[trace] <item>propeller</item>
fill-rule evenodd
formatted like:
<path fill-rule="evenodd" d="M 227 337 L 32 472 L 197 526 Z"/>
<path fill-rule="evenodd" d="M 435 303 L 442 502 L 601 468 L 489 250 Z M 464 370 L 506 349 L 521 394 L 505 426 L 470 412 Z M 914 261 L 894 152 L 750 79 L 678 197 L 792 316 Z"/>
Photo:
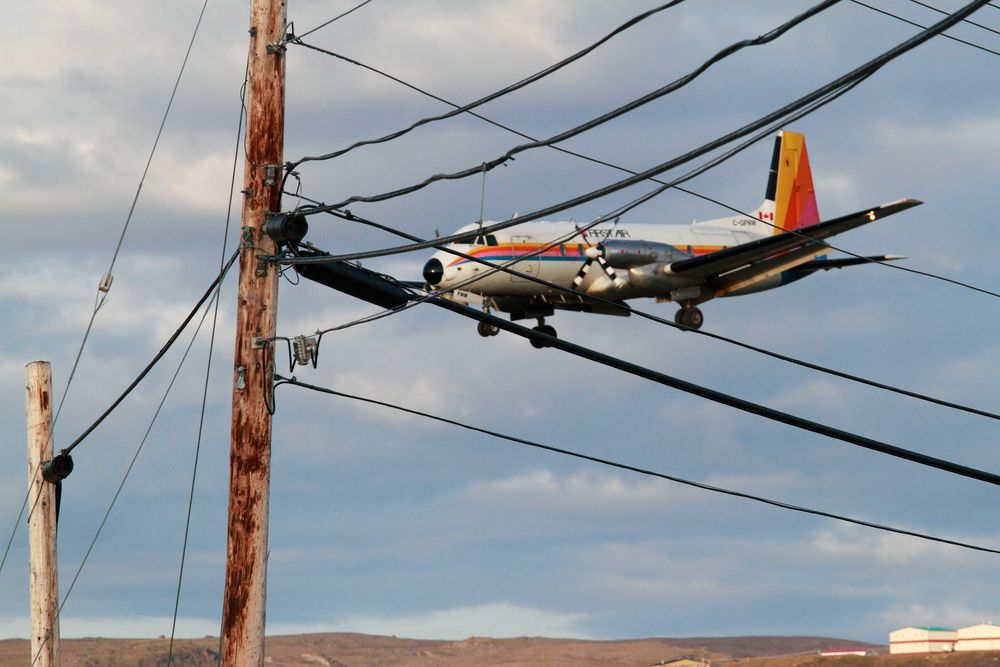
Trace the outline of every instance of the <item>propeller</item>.
<path fill-rule="evenodd" d="M 581 267 L 573 281 L 572 288 L 578 291 L 595 261 L 596 261 L 605 274 L 616 288 L 621 288 L 627 283 L 616 275 L 614 270 L 605 259 L 606 252 L 604 246 L 599 243 L 595 245 L 590 242 L 588 235 L 577 226 L 581 237 L 587 245 L 584 254 L 588 259 Z M 612 223 L 612 231 L 616 228 L 620 220 L 620 216 L 616 216 Z"/>
<path fill-rule="evenodd" d="M 609 265 L 604 256 L 605 251 L 602 245 L 599 244 L 595 245 L 590 245 L 584 250 L 584 254 L 588 259 L 581 267 L 574 279 L 572 285 L 574 290 L 578 290 L 595 262 L 597 263 L 616 288 L 620 288 L 625 285 L 625 281 L 618 277 L 613 268 Z"/>

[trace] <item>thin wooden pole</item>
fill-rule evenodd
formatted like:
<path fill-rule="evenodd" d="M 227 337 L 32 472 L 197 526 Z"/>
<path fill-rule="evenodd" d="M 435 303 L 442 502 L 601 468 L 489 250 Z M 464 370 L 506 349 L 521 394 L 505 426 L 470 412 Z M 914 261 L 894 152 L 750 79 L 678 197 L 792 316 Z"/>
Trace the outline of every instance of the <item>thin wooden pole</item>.
<path fill-rule="evenodd" d="M 275 333 L 278 280 L 276 266 L 265 258 L 275 254 L 275 244 L 262 231 L 266 211 L 279 211 L 283 156 L 285 47 L 278 46 L 285 36 L 286 0 L 251 0 L 248 101 L 242 233 L 237 312 L 231 438 L 231 460 L 227 558 L 222 631 L 222 665 L 240 667 L 264 664 L 265 600 L 271 433 L 271 417 L 266 403 L 273 384 L 273 368 L 268 346 Z"/>
<path fill-rule="evenodd" d="M 38 667 L 57 667 L 59 663 L 58 588 L 56 549 L 56 486 L 43 480 L 41 465 L 52 458 L 52 387 L 50 363 L 36 360 L 26 366 L 26 419 L 28 443 L 28 506 L 31 511 L 28 521 L 29 559 L 29 585 L 32 629 L 31 636 L 31 653 Z"/>

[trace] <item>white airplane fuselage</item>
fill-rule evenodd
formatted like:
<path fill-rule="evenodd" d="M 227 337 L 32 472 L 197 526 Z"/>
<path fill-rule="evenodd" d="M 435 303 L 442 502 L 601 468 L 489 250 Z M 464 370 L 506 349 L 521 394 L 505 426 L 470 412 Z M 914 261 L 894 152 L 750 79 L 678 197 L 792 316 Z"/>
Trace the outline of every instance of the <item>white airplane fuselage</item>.
<path fill-rule="evenodd" d="M 627 316 L 622 300 L 649 297 L 680 304 L 674 321 L 690 328 L 699 328 L 704 320 L 698 305 L 716 298 L 753 293 L 779 287 L 822 270 L 901 258 L 892 256 L 827 260 L 830 249 L 824 240 L 920 204 L 916 199 L 902 199 L 824 221 L 819 216 L 804 136 L 795 132 L 781 132 L 776 138 L 763 203 L 743 214 L 684 225 L 604 222 L 588 229 L 573 222 L 533 221 L 493 230 L 494 223 L 470 224 L 457 231 L 463 240 L 445 245 L 426 263 L 423 274 L 428 287 L 467 304 L 480 298 L 486 308 L 495 307 L 510 314 L 512 319 L 538 318 L 540 332 L 555 337 L 555 330 L 544 324 L 544 318 L 561 309 Z M 480 326 L 480 335 L 496 335 L 490 327 Z"/>
<path fill-rule="evenodd" d="M 733 216 L 689 225 L 603 223 L 581 233 L 578 224 L 571 222 L 529 222 L 485 236 L 475 234 L 479 224 L 468 225 L 455 233 L 470 233 L 470 244 L 451 244 L 447 247 L 497 266 L 505 266 L 524 276 L 494 270 L 489 266 L 443 251 L 436 252 L 432 259 L 441 263 L 440 279 L 432 285 L 436 289 L 457 289 L 484 297 L 521 296 L 562 296 L 569 290 L 615 300 L 648 297 L 670 300 L 682 289 L 698 283 L 693 279 L 670 275 L 668 268 L 671 262 L 703 255 L 750 242 L 774 234 L 774 229 L 763 222 L 746 216 Z M 594 259 L 599 245 L 603 252 L 602 257 L 613 270 L 615 279 L 595 266 L 579 284 L 574 284 L 583 266 Z M 779 271 L 750 287 L 712 296 L 727 296 L 777 287 L 784 283 Z M 531 276 L 558 285 L 558 289 L 532 281 Z M 820 248 L 810 259 L 824 254 L 828 249 Z M 761 217 L 770 213 L 764 208 L 755 212 Z M 438 278 L 431 272 L 430 279 Z"/>

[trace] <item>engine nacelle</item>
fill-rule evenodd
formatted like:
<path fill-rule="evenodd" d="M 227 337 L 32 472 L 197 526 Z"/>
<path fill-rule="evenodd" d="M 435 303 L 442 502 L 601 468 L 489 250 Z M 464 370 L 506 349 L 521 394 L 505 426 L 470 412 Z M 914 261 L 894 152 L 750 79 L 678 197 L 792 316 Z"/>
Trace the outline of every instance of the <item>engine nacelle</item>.
<path fill-rule="evenodd" d="M 636 240 L 609 240 L 598 245 L 597 249 L 611 267 L 628 269 L 654 263 L 670 263 L 682 259 L 689 258 L 686 254 L 669 244 Z M 588 252 L 594 250 L 588 248 Z"/>
<path fill-rule="evenodd" d="M 628 283 L 652 295 L 665 295 L 674 290 L 696 285 L 697 281 L 669 273 L 669 264 L 664 262 L 657 262 L 631 268 L 628 272 Z"/>

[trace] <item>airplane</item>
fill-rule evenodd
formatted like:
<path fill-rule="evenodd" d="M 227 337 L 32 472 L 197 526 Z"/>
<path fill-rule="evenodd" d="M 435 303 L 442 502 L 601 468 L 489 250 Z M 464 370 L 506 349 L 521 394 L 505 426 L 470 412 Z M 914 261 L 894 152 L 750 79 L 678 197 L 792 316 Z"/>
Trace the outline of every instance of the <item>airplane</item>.
<path fill-rule="evenodd" d="M 674 321 L 693 330 L 701 327 L 705 318 L 698 306 L 712 299 L 749 294 L 780 287 L 820 271 L 868 263 L 905 259 L 894 255 L 830 259 L 822 240 L 921 204 L 919 200 L 906 198 L 825 221 L 820 221 L 804 134 L 784 130 L 777 134 L 763 203 L 747 215 L 739 215 L 681 225 L 607 221 L 585 230 L 573 222 L 536 221 L 485 234 L 479 232 L 484 223 L 471 223 L 455 233 L 469 232 L 468 238 L 437 251 L 422 269 L 427 290 L 451 290 L 441 295 L 465 304 L 480 303 L 484 309 L 509 313 L 511 320 L 537 319 L 535 331 L 555 337 L 557 331 L 545 322 L 557 309 L 628 316 L 625 300 L 645 297 L 679 304 Z M 485 338 L 499 333 L 495 326 L 481 321 L 477 332 Z M 449 248 L 484 261 L 488 266 L 448 253 Z M 503 264 L 523 275 L 519 276 L 489 267 Z M 533 282 L 532 277 L 554 283 L 559 289 Z M 531 338 L 532 346 L 545 347 L 544 338 Z"/>

